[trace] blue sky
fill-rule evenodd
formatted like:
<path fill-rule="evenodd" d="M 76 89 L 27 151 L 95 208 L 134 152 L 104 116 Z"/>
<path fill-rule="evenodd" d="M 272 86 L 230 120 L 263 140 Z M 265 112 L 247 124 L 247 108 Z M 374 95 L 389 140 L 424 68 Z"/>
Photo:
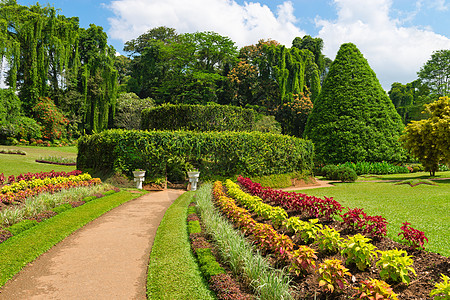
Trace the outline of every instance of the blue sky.
<path fill-rule="evenodd" d="M 277 0 L 273 1 L 211 0 L 55 0 L 38 2 L 42 5 L 49 3 L 56 8 L 61 8 L 60 14 L 79 17 L 81 26 L 86 28 L 91 23 L 102 26 L 109 37 L 109 44 L 113 45 L 117 51 L 123 54 L 123 44 L 150 29 L 162 25 L 175 28 L 179 33 L 201 31 L 214 31 L 222 35 L 230 37 L 238 47 L 257 43 L 259 39 L 274 39 L 289 47 L 296 36 L 302 36 L 306 34 L 324 39 L 324 54 L 333 59 L 342 43 L 351 42 L 358 47 L 376 73 L 383 87 L 388 90 L 393 82 L 407 83 L 417 79 L 416 74 L 435 50 L 450 49 L 450 0 L 293 0 L 289 1 Z M 18 4 L 27 5 L 36 3 L 36 1 L 18 0 Z"/>

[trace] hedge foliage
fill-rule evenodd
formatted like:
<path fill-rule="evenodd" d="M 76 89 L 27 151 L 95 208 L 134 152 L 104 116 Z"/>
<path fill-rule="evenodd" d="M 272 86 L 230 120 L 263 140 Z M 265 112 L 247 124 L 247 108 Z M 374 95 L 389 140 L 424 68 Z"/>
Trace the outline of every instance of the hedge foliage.
<path fill-rule="evenodd" d="M 234 176 L 240 174 L 244 176 L 256 176 L 272 174 L 281 174 L 296 171 L 312 172 L 314 147 L 311 142 L 294 137 L 276 134 L 256 132 L 204 132 L 182 131 L 143 131 L 114 129 L 95 134 L 83 136 L 78 140 L 78 148 L 77 169 L 86 171 L 92 169 L 96 171 L 114 171 L 124 173 L 131 177 L 133 170 L 139 168 L 147 170 L 146 177 L 151 178 L 165 177 L 168 163 L 176 158 L 182 158 L 200 170 L 202 178 L 214 176 Z"/>
<path fill-rule="evenodd" d="M 348 43 L 341 46 L 326 78 L 321 93 L 314 103 L 314 107 L 309 117 L 305 130 L 304 136 L 310 138 L 314 143 L 316 150 L 317 161 L 324 163 L 343 163 L 347 161 L 369 161 L 374 162 L 381 161 L 398 162 L 406 159 L 406 153 L 398 141 L 404 127 L 400 117 L 391 101 L 377 79 L 375 74 L 364 57 L 354 44 Z"/>
<path fill-rule="evenodd" d="M 256 126 L 257 113 L 253 110 L 240 107 L 225 105 L 193 105 L 181 104 L 179 105 L 168 104 L 142 110 L 141 129 L 146 130 L 177 130 L 200 131 L 253 131 Z"/>

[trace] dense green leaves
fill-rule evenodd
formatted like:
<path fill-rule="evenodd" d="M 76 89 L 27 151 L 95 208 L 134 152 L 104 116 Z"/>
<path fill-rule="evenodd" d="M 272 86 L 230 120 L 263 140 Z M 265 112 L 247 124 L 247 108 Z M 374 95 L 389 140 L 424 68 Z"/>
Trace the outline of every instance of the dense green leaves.
<path fill-rule="evenodd" d="M 142 114 L 142 124 L 141 129 L 156 130 L 180 130 L 203 131 L 250 131 L 255 130 L 256 112 L 251 109 L 245 109 L 240 107 L 216 105 L 172 105 L 168 104 L 144 110 Z"/>
<path fill-rule="evenodd" d="M 404 146 L 414 157 L 418 158 L 426 170 L 432 175 L 438 170 L 440 162 L 450 164 L 450 150 L 449 146 L 450 142 L 450 97 L 442 97 L 430 104 L 426 105 L 426 112 L 431 116 L 429 119 L 418 121 L 412 121 L 406 128 L 406 132 L 401 138 Z"/>
<path fill-rule="evenodd" d="M 342 163 L 348 161 L 402 161 L 405 157 L 398 140 L 403 128 L 400 117 L 365 59 L 355 45 L 350 43 L 342 45 L 331 67 L 320 95 L 314 103 L 314 107 L 306 126 L 304 135 L 315 143 L 317 160 L 329 163 Z"/>
<path fill-rule="evenodd" d="M 439 50 L 434 52 L 429 60 L 425 64 L 418 73 L 420 80 L 424 83 L 430 88 L 433 93 L 439 96 L 450 96 L 450 50 Z"/>
<path fill-rule="evenodd" d="M 303 171 L 308 172 L 312 169 L 313 151 L 313 146 L 311 142 L 293 137 L 274 134 L 254 132 L 226 132 L 152 131 L 137 131 L 109 130 L 101 133 L 82 137 L 78 143 L 78 150 L 77 167 L 81 170 L 92 169 L 106 171 L 118 171 L 131 175 L 132 169 L 141 168 L 147 171 L 146 176 L 150 178 L 165 176 L 168 160 L 177 157 L 183 158 L 191 163 L 200 170 L 202 177 L 216 176 L 253 175 L 280 174 L 295 171 Z"/>

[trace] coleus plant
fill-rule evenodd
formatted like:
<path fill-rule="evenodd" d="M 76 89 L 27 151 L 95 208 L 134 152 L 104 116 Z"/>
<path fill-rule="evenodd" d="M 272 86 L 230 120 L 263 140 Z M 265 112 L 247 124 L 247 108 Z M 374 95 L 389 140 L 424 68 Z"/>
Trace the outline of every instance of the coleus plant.
<path fill-rule="evenodd" d="M 391 249 L 393 250 L 381 251 L 377 251 L 382 255 L 376 263 L 376 266 L 381 268 L 380 277 L 384 280 L 391 280 L 394 282 L 402 282 L 406 284 L 410 284 L 410 279 L 409 272 L 417 276 L 415 271 L 412 266 L 413 262 L 411 256 L 408 256 L 406 250 Z"/>
<path fill-rule="evenodd" d="M 326 259 L 323 263 L 319 264 L 317 271 L 319 275 L 319 286 L 326 291 L 331 292 L 338 291 L 342 291 L 345 287 L 349 285 L 348 281 L 345 278 L 345 276 L 352 276 L 348 271 L 350 271 L 342 265 L 340 260 L 336 259 Z"/>
<path fill-rule="evenodd" d="M 424 247 L 425 239 L 428 243 L 428 239 L 423 232 L 413 228 L 410 226 L 411 224 L 407 222 L 403 222 L 401 227 L 399 228 L 403 231 L 397 235 L 402 235 L 402 240 L 405 240 L 407 244 L 409 244 L 412 249 L 424 249 Z"/>
<path fill-rule="evenodd" d="M 341 253 L 346 259 L 346 264 L 354 263 L 357 267 L 361 271 L 365 269 L 369 266 L 371 262 L 376 256 L 375 248 L 376 248 L 373 244 L 369 243 L 370 239 L 365 237 L 360 234 L 355 235 L 350 237 L 342 242 L 342 246 Z"/>
<path fill-rule="evenodd" d="M 385 300 L 398 300 L 397 295 L 393 291 L 389 284 L 381 280 L 369 278 L 368 280 L 363 280 L 360 287 L 354 289 L 358 291 L 354 296 L 358 299 L 369 300 L 387 299 Z"/>

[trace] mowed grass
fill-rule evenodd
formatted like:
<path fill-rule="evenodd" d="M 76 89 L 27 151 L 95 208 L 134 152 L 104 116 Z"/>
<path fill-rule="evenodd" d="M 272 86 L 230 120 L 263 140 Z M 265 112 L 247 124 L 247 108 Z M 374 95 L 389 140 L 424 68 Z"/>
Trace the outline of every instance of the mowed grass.
<path fill-rule="evenodd" d="M 81 206 L 66 211 L 40 223 L 32 228 L 12 237 L 0 244 L 0 288 L 4 284 L 24 267 L 56 244 L 81 227 L 110 210 L 128 201 L 141 196 L 141 194 L 131 193 L 126 191 L 122 191 L 117 193 L 91 201 Z"/>
<path fill-rule="evenodd" d="M 194 194 L 193 192 L 187 192 L 181 196 L 168 208 L 160 225 L 158 228 L 150 256 L 147 283 L 147 299 L 216 299 L 213 293 L 208 289 L 208 284 L 202 276 L 195 258 L 191 250 L 187 230 L 187 208 Z"/>
<path fill-rule="evenodd" d="M 325 196 L 332 197 L 340 203 L 344 207 L 357 208 L 363 208 L 366 213 L 370 215 L 380 215 L 386 218 L 389 223 L 387 227 L 388 236 L 393 239 L 399 241 L 398 233 L 401 232 L 400 228 L 405 221 L 411 223 L 413 228 L 417 229 L 424 232 L 429 241 L 425 246 L 427 250 L 446 256 L 450 256 L 450 180 L 435 181 L 436 186 L 423 184 L 413 187 L 406 184 L 397 185 L 392 182 L 367 182 L 345 183 L 337 183 L 335 187 L 322 188 L 299 191 L 306 194 L 321 197 Z M 395 175 L 387 175 L 389 179 L 394 178 L 401 180 L 412 178 L 409 176 Z"/>
<path fill-rule="evenodd" d="M 28 172 L 35 173 L 43 171 L 47 172 L 52 170 L 69 172 L 75 170 L 76 166 L 66 166 L 38 163 L 34 161 L 42 157 L 53 156 L 72 158 L 77 158 L 77 149 L 75 146 L 65 147 L 46 147 L 24 146 L 6 146 L 0 145 L 0 149 L 4 149 L 21 150 L 25 151 L 28 155 L 2 154 L 0 152 L 0 173 L 4 173 L 5 176 L 13 175 L 16 176 L 22 173 L 26 173 Z"/>

